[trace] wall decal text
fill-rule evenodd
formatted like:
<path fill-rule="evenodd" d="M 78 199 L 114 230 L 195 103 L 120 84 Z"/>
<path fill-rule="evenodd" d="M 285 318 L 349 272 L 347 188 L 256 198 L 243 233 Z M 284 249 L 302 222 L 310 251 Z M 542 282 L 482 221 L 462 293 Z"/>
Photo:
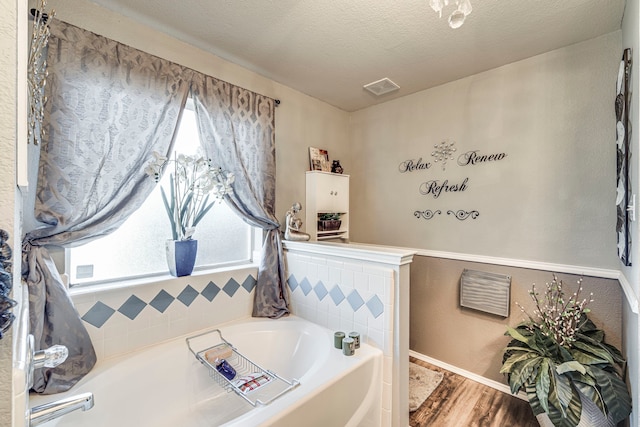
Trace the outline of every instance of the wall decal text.
<path fill-rule="evenodd" d="M 443 181 L 435 180 L 424 182 L 420 185 L 419 190 L 420 194 L 427 196 L 427 195 L 431 195 L 436 199 L 444 192 L 461 192 L 466 191 L 469 179 L 467 176 L 462 183 L 458 184 L 449 184 L 449 180 L 447 179 Z"/>
<path fill-rule="evenodd" d="M 498 161 L 503 160 L 508 155 L 505 153 L 497 153 L 493 154 L 485 155 L 478 154 L 479 150 L 474 150 L 461 154 L 458 158 L 457 163 L 461 166 L 474 165 L 487 162 Z"/>
<path fill-rule="evenodd" d="M 427 170 L 433 165 L 429 162 L 423 162 L 422 156 L 416 160 L 415 159 L 411 159 L 401 162 L 398 168 L 401 173 L 411 172 L 419 170 Z"/>

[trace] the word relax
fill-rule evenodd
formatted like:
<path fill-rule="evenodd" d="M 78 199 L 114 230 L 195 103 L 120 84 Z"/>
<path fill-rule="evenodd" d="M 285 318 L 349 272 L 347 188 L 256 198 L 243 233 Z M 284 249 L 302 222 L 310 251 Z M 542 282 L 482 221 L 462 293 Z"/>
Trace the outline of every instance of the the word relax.
<path fill-rule="evenodd" d="M 404 161 L 400 164 L 398 168 L 401 173 L 417 171 L 418 170 L 427 170 L 432 166 L 430 162 L 423 162 L 422 158 L 416 159 L 411 159 Z"/>
<path fill-rule="evenodd" d="M 438 198 L 443 192 L 461 192 L 466 190 L 469 179 L 467 176 L 461 184 L 449 184 L 449 180 L 445 180 L 442 182 L 438 180 L 433 180 L 425 182 L 421 184 L 419 190 L 421 194 L 426 196 L 431 194 L 434 198 Z"/>
<path fill-rule="evenodd" d="M 503 160 L 507 155 L 506 153 L 499 153 L 487 155 L 479 155 L 478 152 L 480 150 L 476 150 L 472 151 L 469 151 L 460 155 L 458 158 L 457 162 L 459 166 L 475 165 L 481 163 Z"/>

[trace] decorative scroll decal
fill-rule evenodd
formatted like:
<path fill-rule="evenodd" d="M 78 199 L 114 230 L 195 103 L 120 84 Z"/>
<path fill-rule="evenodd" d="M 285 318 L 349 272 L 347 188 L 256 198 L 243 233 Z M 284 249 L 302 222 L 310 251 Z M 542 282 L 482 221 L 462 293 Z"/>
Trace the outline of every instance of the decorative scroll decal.
<path fill-rule="evenodd" d="M 447 210 L 447 215 L 454 215 L 456 219 L 461 220 L 465 220 L 468 218 L 477 219 L 481 213 L 475 210 L 470 211 L 460 210 L 455 211 L 451 210 Z M 419 219 L 422 218 L 426 220 L 432 219 L 437 215 L 441 215 L 443 211 L 439 210 L 432 211 L 428 209 L 423 211 L 418 210 L 414 211 L 414 216 Z"/>
<path fill-rule="evenodd" d="M 477 219 L 480 214 L 478 211 L 474 210 L 470 211 L 458 210 L 456 211 L 448 210 L 446 215 L 453 215 L 459 220 L 465 220 L 470 217 L 473 219 Z"/>
<path fill-rule="evenodd" d="M 438 210 L 434 211 L 429 210 L 426 210 L 422 211 L 415 211 L 413 215 L 417 218 L 421 218 L 421 217 L 427 220 L 433 219 L 432 218 L 436 215 L 440 215 L 442 211 Z"/>

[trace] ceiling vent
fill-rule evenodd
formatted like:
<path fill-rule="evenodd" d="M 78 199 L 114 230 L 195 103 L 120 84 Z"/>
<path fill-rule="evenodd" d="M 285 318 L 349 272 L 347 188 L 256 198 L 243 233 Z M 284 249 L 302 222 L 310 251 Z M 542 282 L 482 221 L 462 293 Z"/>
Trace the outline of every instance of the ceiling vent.
<path fill-rule="evenodd" d="M 367 84 L 362 87 L 377 96 L 380 96 L 387 93 L 398 90 L 400 87 L 395 83 L 388 78 L 383 78 L 383 79 Z"/>

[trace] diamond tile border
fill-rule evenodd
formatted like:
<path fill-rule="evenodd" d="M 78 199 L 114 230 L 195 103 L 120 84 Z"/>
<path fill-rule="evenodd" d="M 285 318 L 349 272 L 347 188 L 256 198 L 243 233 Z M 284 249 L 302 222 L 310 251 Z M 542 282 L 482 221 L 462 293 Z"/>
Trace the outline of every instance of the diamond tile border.
<path fill-rule="evenodd" d="M 176 298 L 165 290 L 161 289 L 150 302 L 146 302 L 134 294 L 130 295 L 124 303 L 119 308 L 115 309 L 101 301 L 97 301 L 94 305 L 81 316 L 82 320 L 97 328 L 101 328 L 113 315 L 117 311 L 133 322 L 140 314 L 144 310 L 149 306 L 163 314 L 170 306 L 178 301 L 185 306 L 188 307 L 200 296 L 212 303 L 222 290 L 230 297 L 234 296 L 240 288 L 244 289 L 247 293 L 252 293 L 256 286 L 256 280 L 250 273 L 241 284 L 233 278 L 229 279 L 222 288 L 210 281 L 200 293 L 188 283 Z M 288 281 L 291 287 L 291 277 Z M 309 284 L 309 291 L 312 289 Z"/>
<path fill-rule="evenodd" d="M 99 301 L 90 308 L 81 318 L 86 322 L 98 328 L 102 327 L 107 320 L 114 314 L 116 310 Z"/>
<path fill-rule="evenodd" d="M 350 287 L 344 291 L 340 285 L 334 285 L 329 291 L 322 281 L 318 281 L 313 287 L 307 277 L 303 278 L 300 282 L 291 274 L 287 282 L 292 293 L 298 292 L 298 288 L 307 298 L 313 289 L 318 301 L 323 301 L 328 294 L 336 307 L 343 303 L 342 302 L 346 300 L 350 308 L 355 312 L 366 306 L 370 314 L 375 318 L 380 317 L 384 312 L 384 305 L 377 293 L 372 296 L 366 302 L 362 295 L 356 290 Z"/>

